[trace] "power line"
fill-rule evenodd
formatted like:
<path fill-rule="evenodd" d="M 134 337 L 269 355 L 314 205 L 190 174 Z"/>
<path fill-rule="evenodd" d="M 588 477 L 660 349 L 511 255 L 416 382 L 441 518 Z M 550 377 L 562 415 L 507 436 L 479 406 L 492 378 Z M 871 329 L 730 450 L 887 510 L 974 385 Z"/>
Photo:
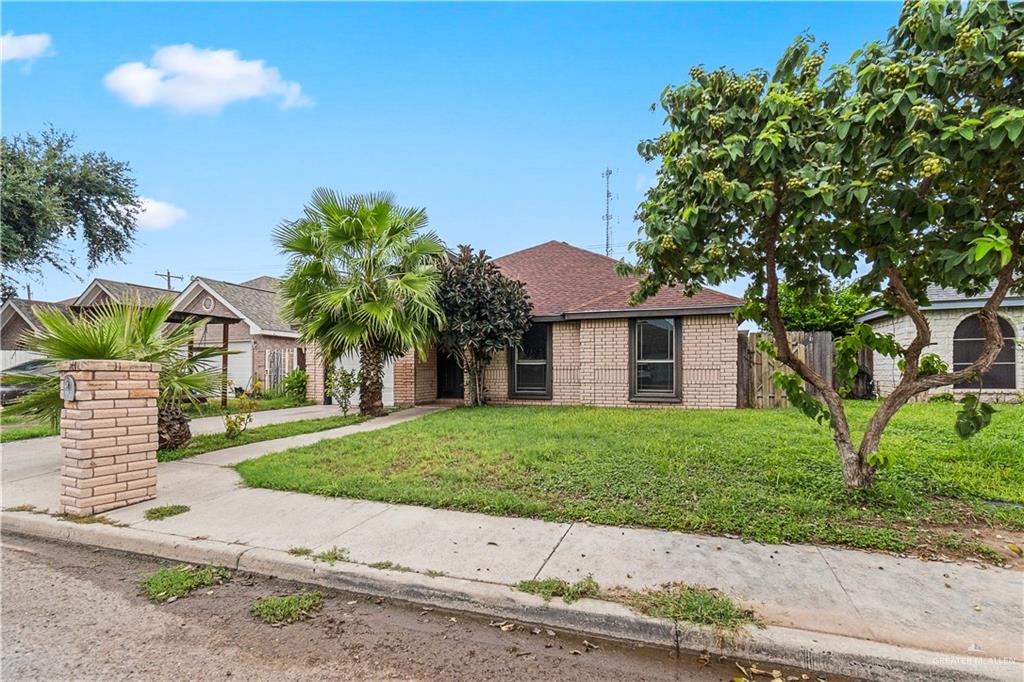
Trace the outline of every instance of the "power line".
<path fill-rule="evenodd" d="M 171 281 L 173 279 L 184 281 L 184 277 L 180 275 L 173 275 L 168 268 L 167 271 L 163 273 L 159 272 L 155 272 L 154 275 L 158 277 L 162 278 L 166 280 L 166 290 L 172 290 Z"/>

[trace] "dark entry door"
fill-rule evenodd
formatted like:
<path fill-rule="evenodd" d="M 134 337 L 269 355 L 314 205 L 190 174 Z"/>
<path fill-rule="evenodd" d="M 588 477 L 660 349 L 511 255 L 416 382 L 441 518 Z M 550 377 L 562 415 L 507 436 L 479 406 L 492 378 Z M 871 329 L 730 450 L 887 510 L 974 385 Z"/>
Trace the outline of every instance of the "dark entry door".
<path fill-rule="evenodd" d="M 464 376 L 463 371 L 456 360 L 448 354 L 439 351 L 437 359 L 437 398 L 442 399 L 464 399 Z"/>

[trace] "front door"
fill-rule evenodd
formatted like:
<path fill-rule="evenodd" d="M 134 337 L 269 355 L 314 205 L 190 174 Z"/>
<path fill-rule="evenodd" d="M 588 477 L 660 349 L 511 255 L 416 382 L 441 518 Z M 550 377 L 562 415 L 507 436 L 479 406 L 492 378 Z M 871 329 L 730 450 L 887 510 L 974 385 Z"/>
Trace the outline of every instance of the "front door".
<path fill-rule="evenodd" d="M 453 357 L 446 353 L 438 350 L 437 361 L 437 399 L 464 399 L 464 375 L 463 370 L 459 364 Z"/>

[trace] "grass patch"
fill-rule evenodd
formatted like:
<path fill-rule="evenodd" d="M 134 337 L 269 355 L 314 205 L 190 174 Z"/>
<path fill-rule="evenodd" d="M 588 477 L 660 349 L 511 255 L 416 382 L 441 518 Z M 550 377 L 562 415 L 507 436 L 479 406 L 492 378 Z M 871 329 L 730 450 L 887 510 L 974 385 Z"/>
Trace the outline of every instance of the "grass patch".
<path fill-rule="evenodd" d="M 59 434 L 59 428 L 48 424 L 19 424 L 15 425 L 0 425 L 0 443 L 43 437 L 53 436 Z"/>
<path fill-rule="evenodd" d="M 83 525 L 100 524 L 121 527 L 128 525 L 116 521 L 104 515 L 79 516 L 67 514 L 55 514 L 54 517 L 60 520 L 72 523 Z"/>
<path fill-rule="evenodd" d="M 440 571 L 431 569 L 427 569 L 424 573 L 426 576 L 434 578 L 438 577 L 442 577 L 448 575 L 444 571 Z"/>
<path fill-rule="evenodd" d="M 231 578 L 231 572 L 226 569 L 217 567 L 201 567 L 183 564 L 174 567 L 161 569 L 142 581 L 142 589 L 153 602 L 162 603 L 178 599 L 187 595 L 199 588 L 221 583 Z"/>
<path fill-rule="evenodd" d="M 368 564 L 369 567 L 382 570 L 388 570 L 404 572 L 412 572 L 414 569 L 389 561 L 382 561 Z"/>
<path fill-rule="evenodd" d="M 258 599 L 250 606 L 250 612 L 264 622 L 273 625 L 285 625 L 309 618 L 312 614 L 322 608 L 323 596 L 319 591 L 303 591 L 285 596 L 271 596 Z"/>
<path fill-rule="evenodd" d="M 190 511 L 190 507 L 186 505 L 169 505 L 151 508 L 145 511 L 144 518 L 151 521 L 160 520 Z"/>
<path fill-rule="evenodd" d="M 600 586 L 589 574 L 586 578 L 571 584 L 564 580 L 552 578 L 540 580 L 532 580 L 522 581 L 516 585 L 517 590 L 541 596 L 546 603 L 554 597 L 561 597 L 565 603 L 571 604 L 582 598 L 597 598 L 600 594 Z"/>
<path fill-rule="evenodd" d="M 293 556 L 306 557 L 312 556 L 313 553 L 312 549 L 305 547 L 292 547 L 287 550 L 288 554 Z"/>
<path fill-rule="evenodd" d="M 179 449 L 158 451 L 157 458 L 160 462 L 173 461 L 193 457 L 202 453 L 264 441 L 332 429 L 355 424 L 366 419 L 358 415 L 340 416 L 295 421 L 248 428 L 233 439 L 228 439 L 223 433 L 198 435 L 194 436 L 189 446 Z"/>
<path fill-rule="evenodd" d="M 678 621 L 710 626 L 725 630 L 734 630 L 749 624 L 758 624 L 753 612 L 741 608 L 727 596 L 717 591 L 705 588 L 689 586 L 679 583 L 674 583 L 657 588 L 638 591 L 623 591 L 608 595 L 614 600 L 624 604 L 645 615 Z"/>
<path fill-rule="evenodd" d="M 35 505 L 29 504 L 23 504 L 21 505 L 4 507 L 0 511 L 9 512 L 32 512 L 36 511 Z"/>
<path fill-rule="evenodd" d="M 204 417 L 238 413 L 240 406 L 239 398 L 228 398 L 226 409 L 221 406 L 219 397 L 209 399 L 206 403 L 194 404 L 188 403 L 182 407 L 183 411 L 194 417 Z M 256 400 L 254 411 L 263 411 L 306 406 L 314 403 L 304 400 L 297 400 L 289 396 L 281 395 L 272 397 L 264 397 Z"/>
<path fill-rule="evenodd" d="M 234 467 L 249 486 L 559 521 L 574 521 L 737 536 L 765 543 L 818 543 L 903 552 L 933 552 L 950 527 L 987 526 L 1012 530 L 1024 530 L 1024 508 L 992 505 L 990 500 L 1024 502 L 1024 405 L 999 405 L 990 426 L 966 441 L 954 434 L 957 404 L 937 402 L 908 405 L 892 421 L 879 448 L 894 464 L 878 473 L 873 489 L 855 494 L 843 489 L 840 464 L 828 428 L 812 422 L 795 409 L 718 411 L 576 407 L 457 408 L 384 429 L 321 442 L 243 462 Z M 877 403 L 852 401 L 847 409 L 855 435 L 861 434 Z"/>
<path fill-rule="evenodd" d="M 349 558 L 347 549 L 337 547 L 333 547 L 317 554 L 312 554 L 312 560 L 327 563 L 331 565 L 339 561 L 349 561 Z"/>

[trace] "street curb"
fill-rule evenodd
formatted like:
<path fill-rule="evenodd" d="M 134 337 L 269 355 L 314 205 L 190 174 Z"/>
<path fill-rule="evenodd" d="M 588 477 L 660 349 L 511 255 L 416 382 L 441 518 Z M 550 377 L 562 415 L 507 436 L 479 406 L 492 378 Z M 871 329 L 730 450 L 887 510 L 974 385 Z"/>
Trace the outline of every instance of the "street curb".
<path fill-rule="evenodd" d="M 773 626 L 747 629 L 725 642 L 708 627 L 675 625 L 669 621 L 641 616 L 620 604 L 587 598 L 570 605 L 557 600 L 545 603 L 542 598 L 513 590 L 509 586 L 447 577 L 430 577 L 419 573 L 376 569 L 344 561 L 333 565 L 293 556 L 286 552 L 225 542 L 186 538 L 126 527 L 68 522 L 45 514 L 26 512 L 0 512 L 0 526 L 3 532 L 100 547 L 184 562 L 215 565 L 325 587 L 501 620 L 508 620 L 656 647 L 741 658 L 870 680 L 931 682 L 936 679 L 1024 681 L 1024 663 L 915 649 L 848 637 Z"/>

